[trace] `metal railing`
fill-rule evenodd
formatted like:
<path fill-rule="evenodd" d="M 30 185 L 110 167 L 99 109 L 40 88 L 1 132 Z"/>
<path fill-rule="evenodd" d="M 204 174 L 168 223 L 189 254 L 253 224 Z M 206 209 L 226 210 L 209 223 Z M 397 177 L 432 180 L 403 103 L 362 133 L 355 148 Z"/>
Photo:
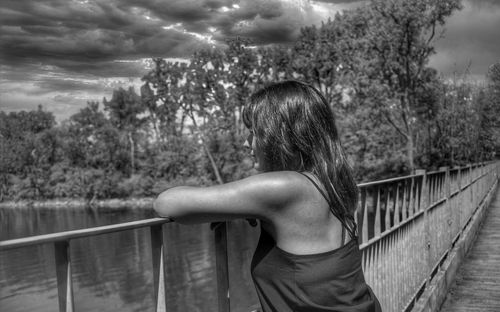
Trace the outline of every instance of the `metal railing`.
<path fill-rule="evenodd" d="M 484 164 L 476 164 L 454 169 L 443 168 L 443 170 L 432 172 L 421 171 L 414 175 L 381 181 L 359 184 L 361 196 L 356 216 L 360 237 L 360 246 L 363 256 L 363 268 L 368 284 L 372 286 L 382 305 L 383 311 L 403 311 L 409 309 L 432 278 L 477 209 L 488 195 L 496 188 L 500 162 Z M 169 222 L 169 219 L 153 218 L 144 220 L 91 228 L 9 240 L 0 242 L 0 251 L 34 245 L 53 244 L 54 248 L 59 307 L 59 311 L 64 312 L 74 311 L 74 302 L 71 271 L 70 247 L 73 239 L 147 227 L 150 228 L 155 307 L 155 311 L 166 311 L 166 292 L 164 262 L 164 237 L 162 225 Z M 230 312 L 230 307 L 227 238 L 227 225 L 223 223 L 214 230 L 216 259 L 218 312 Z"/>
<path fill-rule="evenodd" d="M 477 209 L 496 188 L 500 162 L 476 164 L 452 169 L 445 167 L 433 172 L 417 171 L 416 175 L 374 182 L 359 184 L 361 196 L 356 216 L 360 237 L 360 246 L 363 256 L 363 268 L 367 282 L 373 289 L 380 301 L 384 311 L 394 312 L 399 311 L 408 311 L 419 297 L 440 266 L 446 258 Z"/>
<path fill-rule="evenodd" d="M 169 222 L 169 219 L 159 218 L 148 219 L 124 223 L 56 233 L 9 240 L 4 241 L 0 241 L 0 251 L 10 249 L 20 248 L 34 245 L 47 244 L 52 244 L 54 248 L 55 258 L 56 278 L 57 282 L 59 310 L 61 312 L 70 312 L 74 311 L 74 302 L 72 280 L 71 274 L 72 268 L 70 255 L 71 241 L 74 239 L 99 235 L 147 227 L 150 227 L 153 276 L 154 298 L 156 303 L 156 307 L 155 311 L 166 311 L 165 304 L 165 289 L 166 291 L 165 279 L 163 245 L 163 236 L 162 225 Z"/>

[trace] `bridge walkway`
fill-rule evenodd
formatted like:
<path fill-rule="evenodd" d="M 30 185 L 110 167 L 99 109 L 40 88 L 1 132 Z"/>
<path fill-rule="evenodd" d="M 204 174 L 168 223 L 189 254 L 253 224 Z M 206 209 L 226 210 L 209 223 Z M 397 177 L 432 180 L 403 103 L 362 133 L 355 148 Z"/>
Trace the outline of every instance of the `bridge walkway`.
<path fill-rule="evenodd" d="M 486 213 L 482 227 L 479 231 L 476 239 L 457 273 L 455 281 L 448 294 L 441 308 L 440 312 L 496 312 L 500 311 L 500 191 L 497 192 Z"/>

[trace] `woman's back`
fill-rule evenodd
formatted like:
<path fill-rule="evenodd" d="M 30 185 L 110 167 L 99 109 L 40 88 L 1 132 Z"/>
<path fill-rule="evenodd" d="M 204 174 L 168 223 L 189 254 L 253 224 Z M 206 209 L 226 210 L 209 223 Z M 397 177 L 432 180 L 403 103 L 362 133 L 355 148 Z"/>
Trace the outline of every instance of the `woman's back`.
<path fill-rule="evenodd" d="M 377 311 L 381 311 L 380 306 L 374 294 L 365 281 L 361 263 L 362 259 L 356 238 L 346 237 L 342 224 L 330 212 L 327 201 L 322 190 L 313 175 L 285 173 L 293 190 L 295 182 L 302 186 L 300 200 L 281 210 L 282 215 L 276 216 L 276 222 L 261 223 L 261 236 L 252 260 L 251 271 L 263 311 Z"/>
<path fill-rule="evenodd" d="M 314 185 L 308 178 L 318 181 L 315 177 L 309 173 L 303 173 L 301 174 L 291 171 L 276 173 L 277 179 L 283 179 L 287 185 L 291 193 L 289 196 L 295 198 L 285 207 L 275 212 L 270 220 L 262 222 L 262 226 L 273 238 L 277 243 L 280 248 L 294 254 L 311 254 L 325 252 L 338 248 L 343 244 L 342 237 L 342 223 L 331 213 L 328 203 L 318 190 L 319 184 Z M 344 242 L 350 239 L 346 237 Z M 277 176 L 281 173 L 282 177 Z"/>

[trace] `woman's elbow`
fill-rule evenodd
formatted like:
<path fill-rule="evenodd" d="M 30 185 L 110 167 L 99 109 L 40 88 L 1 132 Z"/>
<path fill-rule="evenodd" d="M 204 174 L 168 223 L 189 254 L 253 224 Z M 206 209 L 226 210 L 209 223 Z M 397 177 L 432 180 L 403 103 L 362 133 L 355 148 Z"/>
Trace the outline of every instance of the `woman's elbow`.
<path fill-rule="evenodd" d="M 174 218 L 176 213 L 174 209 L 173 209 L 175 205 L 174 205 L 173 201 L 170 197 L 169 191 L 164 191 L 154 200 L 153 204 L 153 208 L 156 213 L 161 217 L 169 217 Z"/>

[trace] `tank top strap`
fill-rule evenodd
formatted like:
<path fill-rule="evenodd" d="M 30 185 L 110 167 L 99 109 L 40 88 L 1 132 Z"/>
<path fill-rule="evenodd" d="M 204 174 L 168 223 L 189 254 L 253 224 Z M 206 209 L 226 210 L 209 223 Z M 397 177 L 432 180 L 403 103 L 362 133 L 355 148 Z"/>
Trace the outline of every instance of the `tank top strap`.
<path fill-rule="evenodd" d="M 310 177 L 306 174 L 302 172 L 297 172 L 299 173 L 308 179 L 316 188 L 325 199 L 330 207 L 332 206 L 332 204 L 329 198 L 324 190 Z M 345 232 L 346 230 L 344 225 L 342 221 L 336 216 L 339 221 L 341 221 L 342 231 L 342 247 L 345 243 Z"/>
<path fill-rule="evenodd" d="M 310 177 L 304 173 L 302 172 L 297 172 L 299 173 L 308 179 L 316 188 L 325 199 L 330 206 L 331 206 L 331 202 L 325 191 Z"/>

